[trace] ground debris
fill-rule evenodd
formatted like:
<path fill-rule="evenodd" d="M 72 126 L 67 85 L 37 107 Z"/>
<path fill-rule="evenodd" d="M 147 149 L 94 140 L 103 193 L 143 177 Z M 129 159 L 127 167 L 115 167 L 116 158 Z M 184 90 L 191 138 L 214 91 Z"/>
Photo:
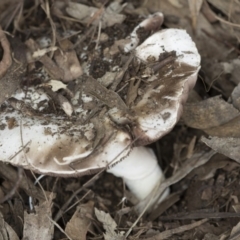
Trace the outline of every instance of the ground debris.
<path fill-rule="evenodd" d="M 105 239 L 109 240 L 138 239 L 156 240 L 160 239 L 229 240 L 240 240 L 240 194 L 239 190 L 240 174 L 240 64 L 239 56 L 240 28 L 240 5 L 238 1 L 215 0 L 193 1 L 182 0 L 112 1 L 88 1 L 36 0 L 32 1 L 0 0 L 0 115 L 7 110 L 10 117 L 2 117 L 0 123 L 0 130 L 23 128 L 29 128 L 27 121 L 37 118 L 39 123 L 44 124 L 46 137 L 55 136 L 60 139 L 66 132 L 68 137 L 77 136 L 70 144 L 78 147 L 79 142 L 85 143 L 78 162 L 74 160 L 72 165 L 67 167 L 73 171 L 78 164 L 88 165 L 85 157 L 97 152 L 101 152 L 104 145 L 112 137 L 104 124 L 107 115 L 110 120 L 110 126 L 129 133 L 131 128 L 137 126 L 133 114 L 132 107 L 142 101 L 145 93 L 151 90 L 158 95 L 148 95 L 153 102 L 161 95 L 163 90 L 153 75 L 157 72 L 165 76 L 165 82 L 171 85 L 172 75 L 165 69 L 176 70 L 175 57 L 173 52 L 153 63 L 140 64 L 134 50 L 138 42 L 142 42 L 160 28 L 170 28 L 185 29 L 194 40 L 201 55 L 201 71 L 192 96 L 184 108 L 184 113 L 178 125 L 168 134 L 152 145 L 166 174 L 166 178 L 162 185 L 157 188 L 155 194 L 159 195 L 171 187 L 171 196 L 150 213 L 142 213 L 139 218 L 135 213 L 134 209 L 144 209 L 149 199 L 144 200 L 138 204 L 130 198 L 122 180 L 114 178 L 102 170 L 99 175 L 65 179 L 45 176 L 40 185 L 33 185 L 37 175 L 21 168 L 14 169 L 12 157 L 29 151 L 29 143 L 24 140 L 14 155 L 7 159 L 10 164 L 0 163 L 0 204 L 1 235 L 3 240 L 34 239 Z M 64 127 L 58 131 L 51 131 L 48 122 L 56 116 L 55 126 L 64 123 Z M 63 140 L 54 151 L 68 152 L 69 148 Z M 144 24 L 146 19 L 151 19 L 157 24 L 145 29 Z M 29 204 L 29 195 L 34 199 L 34 213 Z M 7 133 L 1 141 L 0 152 L 8 137 Z M 31 168 L 31 164 L 24 156 L 21 161 Z M 148 110 L 140 108 L 139 114 L 147 114 Z M 162 16 L 153 14 L 160 10 L 164 16 L 164 23 Z M 96 173 L 97 169 L 90 169 L 88 173 Z M 78 128 L 80 124 L 85 124 L 83 129 Z M 57 159 L 58 163 L 65 164 Z"/>
<path fill-rule="evenodd" d="M 24 212 L 24 223 L 23 238 L 28 239 L 36 240 L 43 239 L 49 240 L 53 239 L 54 227 L 53 229 L 54 225 L 49 218 L 51 218 L 52 214 L 52 201 L 55 197 L 53 193 L 49 193 L 47 197 L 49 198 L 46 201 L 42 201 L 39 205 L 34 207 L 35 211 L 35 213 L 27 213 L 27 211 Z"/>
<path fill-rule="evenodd" d="M 0 213 L 0 229 L 1 239 L 4 240 L 19 240 L 18 236 L 17 235 L 12 228 L 7 222 L 5 222 L 1 212 Z"/>
<path fill-rule="evenodd" d="M 103 225 L 104 230 L 105 228 L 104 239 L 107 240 L 115 239 L 118 240 L 123 240 L 124 238 L 124 232 L 120 232 L 118 233 L 116 232 L 117 224 L 110 215 L 109 213 L 106 213 L 102 211 L 95 208 L 95 214 L 99 222 L 100 221 Z"/>
<path fill-rule="evenodd" d="M 87 232 L 92 229 L 91 219 L 93 216 L 93 212 L 94 202 L 90 201 L 85 204 L 80 204 L 78 205 L 76 210 L 69 222 L 68 222 L 66 226 L 65 231 L 71 239 L 76 240 L 80 239 L 85 240 L 86 238 Z"/>
<path fill-rule="evenodd" d="M 209 220 L 207 219 L 202 219 L 204 220 L 197 221 L 187 225 L 184 225 L 180 227 L 173 229 L 167 230 L 158 234 L 157 234 L 153 237 L 147 238 L 143 238 L 146 240 L 153 240 L 164 239 L 168 239 L 175 234 L 177 234 L 182 233 L 186 231 L 191 230 L 207 222 Z"/>
<path fill-rule="evenodd" d="M 213 137 L 205 138 L 207 137 L 202 137 L 202 141 L 207 145 L 217 152 L 218 152 L 227 156 L 232 159 L 240 163 L 240 147 L 239 149 L 240 143 L 240 138 L 225 138 Z"/>

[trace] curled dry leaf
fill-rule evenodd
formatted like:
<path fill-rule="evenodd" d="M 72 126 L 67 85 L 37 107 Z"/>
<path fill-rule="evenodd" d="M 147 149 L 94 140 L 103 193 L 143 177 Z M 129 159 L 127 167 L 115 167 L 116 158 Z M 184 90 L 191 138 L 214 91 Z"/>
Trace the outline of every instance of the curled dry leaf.
<path fill-rule="evenodd" d="M 99 9 L 94 7 L 90 7 L 86 5 L 78 3 L 73 2 L 69 1 L 67 9 L 66 7 L 66 12 L 72 17 L 76 18 L 77 19 L 81 22 L 85 24 L 92 24 L 96 26 L 98 26 L 100 21 L 101 23 L 101 27 L 104 28 L 112 26 L 118 23 L 118 24 L 122 23 L 125 19 L 125 15 L 119 14 L 112 10 L 111 5 L 111 3 L 106 9 L 102 8 Z"/>
<path fill-rule="evenodd" d="M 232 137 L 236 138 L 240 137 L 240 115 L 239 110 L 235 108 L 231 103 L 225 102 L 221 97 L 217 96 L 212 98 L 198 102 L 192 103 L 187 103 L 184 108 L 183 119 L 187 126 L 195 128 L 204 130 L 208 134 L 212 136 L 225 137 Z M 234 99 L 234 103 L 236 104 L 237 94 L 237 88 L 236 90 Z"/>
<path fill-rule="evenodd" d="M 234 89 L 231 95 L 232 103 L 234 107 L 240 111 L 240 82 Z"/>
<path fill-rule="evenodd" d="M 240 74 L 240 59 L 236 58 L 231 61 L 227 62 L 222 62 L 223 69 L 224 73 L 229 74 L 230 74 L 231 78 L 230 78 L 232 82 L 236 84 L 237 86 L 240 82 L 239 76 Z"/>
<path fill-rule="evenodd" d="M 49 57 L 46 54 L 37 59 L 34 59 L 32 55 L 30 54 L 28 54 L 28 62 L 31 63 L 36 61 L 36 60 L 39 61 L 44 65 L 45 69 L 52 78 L 57 79 L 62 79 L 62 76 L 64 76 L 64 73 L 62 69 L 58 67 L 54 61 Z M 32 39 L 30 37 L 25 43 L 32 53 L 32 54 L 39 49 L 39 47 L 37 43 Z"/>
<path fill-rule="evenodd" d="M 67 224 L 65 230 L 68 236 L 72 238 L 73 240 L 82 239 L 80 240 L 85 240 L 86 238 L 87 233 L 91 227 L 91 221 L 90 217 L 93 217 L 93 211 L 94 203 L 91 201 L 90 201 L 85 204 L 79 204 L 79 205 L 76 210 L 72 217 Z"/>
<path fill-rule="evenodd" d="M 55 197 L 53 193 L 49 193 L 51 194 L 46 194 L 48 195 L 48 199 L 44 201 L 40 202 L 39 206 L 35 206 L 35 209 L 36 213 L 27 213 L 27 211 L 24 212 L 24 221 L 23 238 L 26 239 L 38 240 L 41 239 L 49 240 L 53 239 L 54 228 L 54 224 L 51 222 L 49 218 L 51 218 L 52 214 L 52 201 Z"/>
<path fill-rule="evenodd" d="M 106 232 L 104 234 L 104 239 L 107 240 L 115 239 L 116 240 L 123 240 L 124 238 L 124 232 L 117 233 L 116 231 L 117 225 L 113 218 L 111 217 L 109 213 L 106 213 L 102 211 L 95 208 L 95 214 L 98 220 L 99 221 L 103 224 L 103 228 L 104 228 Z"/>
<path fill-rule="evenodd" d="M 187 103 L 184 107 L 183 119 L 187 126 L 195 128 L 200 129 L 208 129 L 214 127 L 216 127 L 222 125 L 239 116 L 239 111 L 230 104 L 223 100 L 220 96 L 215 96 L 217 97 L 210 98 L 199 102 L 193 103 Z"/>
<path fill-rule="evenodd" d="M 240 116 L 236 116 L 238 117 L 234 118 L 228 122 L 222 125 L 215 127 L 203 130 L 206 132 L 206 133 L 212 136 L 222 137 L 225 138 L 229 137 L 238 138 L 240 137 Z"/>
<path fill-rule="evenodd" d="M 202 137 L 201 139 L 204 143 L 215 151 L 220 153 L 240 163 L 240 147 L 239 149 L 240 143 L 240 138 L 223 138 L 213 137 L 205 138 L 207 137 Z"/>
<path fill-rule="evenodd" d="M 55 47 L 40 49 L 38 44 L 32 39 L 27 39 L 26 44 L 33 54 L 32 53 L 32 57 L 28 55 L 28 62 L 40 61 L 44 66 L 45 70 L 49 73 L 52 78 L 61 80 L 65 82 L 71 81 L 77 78 L 82 75 L 82 70 L 78 59 L 74 50 L 70 50 L 73 46 L 71 42 L 66 39 L 59 42 L 59 48 Z M 47 55 L 48 51 L 54 51 L 54 58 L 55 62 Z"/>
<path fill-rule="evenodd" d="M 229 240 L 237 240 L 240 236 L 240 223 L 239 223 L 235 226 L 234 226 L 231 232 Z"/>
<path fill-rule="evenodd" d="M 71 116 L 73 112 L 73 108 L 72 105 L 67 98 L 60 94 L 57 94 L 57 96 L 58 102 L 61 107 L 65 113 L 69 116 Z"/>
<path fill-rule="evenodd" d="M 68 82 L 73 80 L 81 76 L 83 72 L 82 71 L 80 64 L 75 51 L 74 50 L 70 50 L 73 46 L 73 45 L 68 39 L 64 39 L 66 40 L 59 41 L 60 49 L 55 52 L 54 54 L 54 58 L 59 68 L 63 70 L 64 74 L 61 79 L 65 82 Z"/>
<path fill-rule="evenodd" d="M 199 167 L 190 173 L 187 178 L 190 179 L 191 179 L 195 176 L 201 181 L 202 181 L 213 178 L 214 177 L 216 172 L 218 169 L 222 169 L 229 164 L 230 161 L 229 158 L 221 154 L 215 154 L 208 163 L 205 164 L 200 167 Z M 190 193 L 191 195 L 191 190 L 188 190 Z"/>

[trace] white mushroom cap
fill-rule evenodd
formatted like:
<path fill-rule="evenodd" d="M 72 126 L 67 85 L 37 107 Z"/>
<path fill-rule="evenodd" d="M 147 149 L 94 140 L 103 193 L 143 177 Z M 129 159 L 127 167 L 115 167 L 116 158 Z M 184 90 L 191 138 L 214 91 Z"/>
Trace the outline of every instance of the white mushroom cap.
<path fill-rule="evenodd" d="M 139 62 L 147 66 L 155 63 L 157 71 L 152 76 L 145 80 L 147 84 L 142 85 L 142 95 L 138 96 L 136 101 L 123 116 L 122 109 L 117 109 L 116 113 L 121 112 L 118 121 L 120 128 L 110 117 L 111 108 L 106 112 L 101 120 L 95 119 L 97 124 L 101 122 L 104 132 L 100 139 L 99 144 L 95 145 L 96 140 L 99 136 L 97 126 L 91 123 L 83 124 L 76 119 L 71 121 L 65 117 L 56 116 L 52 114 L 39 116 L 24 116 L 8 107 L 0 113 L 1 128 L 0 133 L 0 160 L 46 174 L 65 176 L 83 175 L 94 172 L 105 167 L 110 167 L 108 171 L 122 177 L 133 192 L 140 200 L 146 198 L 164 178 L 161 170 L 153 153 L 144 147 L 134 147 L 131 152 L 132 142 L 137 146 L 141 146 L 157 140 L 172 129 L 180 117 L 182 110 L 182 104 L 186 101 L 189 91 L 195 84 L 200 66 L 200 58 L 195 45 L 185 30 L 167 29 L 158 32 L 152 35 L 135 50 L 135 55 Z M 173 54 L 170 62 L 163 62 L 165 54 Z M 79 114 L 84 114 L 84 110 L 78 109 Z M 12 127 L 10 121 L 14 122 Z"/>
<path fill-rule="evenodd" d="M 156 80 L 145 89 L 143 97 L 134 108 L 137 123 L 134 129 L 135 136 L 139 138 L 140 136 L 139 143 L 140 145 L 149 143 L 155 141 L 170 131 L 180 118 L 182 111 L 182 105 L 187 99 L 189 91 L 193 88 L 196 82 L 198 72 L 200 68 L 200 56 L 195 45 L 195 44 L 185 30 L 173 29 L 167 29 L 158 32 L 149 37 L 146 41 L 136 48 L 136 57 L 141 61 L 146 63 L 157 62 L 161 55 L 174 51 L 176 55 L 176 60 L 170 64 L 164 65 L 164 75 L 158 75 Z"/>
<path fill-rule="evenodd" d="M 158 31 L 161 26 L 163 22 L 164 18 L 163 14 L 160 12 L 156 12 L 155 14 L 149 15 L 147 19 L 143 20 L 140 24 L 136 26 L 132 32 L 129 37 L 130 38 L 130 42 L 126 44 L 125 45 L 123 49 L 127 54 L 129 52 L 136 48 L 139 43 L 140 40 L 137 31 L 141 28 L 142 28 L 148 31 L 152 30 L 156 31 L 157 29 Z"/>
<path fill-rule="evenodd" d="M 92 145 L 95 134 L 93 125 L 89 124 L 81 125 L 76 123 L 68 122 L 64 119 L 51 117 L 42 119 L 38 118 L 25 117 L 16 111 L 12 112 L 6 111 L 0 115 L 1 128 L 0 135 L 0 160 L 44 174 L 67 176 L 77 176 L 89 174 L 107 166 L 111 162 L 119 161 L 128 154 L 131 140 L 128 134 L 122 131 L 118 131 L 110 126 L 107 126 L 109 132 L 105 137 L 108 141 L 104 145 L 93 151 Z M 14 126 L 9 128 L 9 121 L 14 121 Z M 105 121 L 106 125 L 108 124 L 108 120 Z"/>
<path fill-rule="evenodd" d="M 165 29 L 160 31 L 159 31 L 152 35 L 144 41 L 141 45 L 136 48 L 136 57 L 145 62 L 148 62 L 149 57 L 153 57 L 157 60 L 161 54 L 168 52 L 176 51 L 177 58 L 178 57 L 176 61 L 180 64 L 186 64 L 190 66 L 196 67 L 198 70 L 200 63 L 200 56 L 197 49 L 195 44 L 192 40 L 188 33 L 184 30 L 176 29 Z"/>

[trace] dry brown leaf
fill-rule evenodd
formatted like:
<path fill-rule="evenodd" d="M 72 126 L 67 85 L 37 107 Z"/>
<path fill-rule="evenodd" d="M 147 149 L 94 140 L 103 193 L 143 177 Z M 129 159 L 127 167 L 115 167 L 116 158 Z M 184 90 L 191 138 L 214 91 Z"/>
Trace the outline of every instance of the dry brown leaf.
<path fill-rule="evenodd" d="M 60 94 L 57 94 L 58 102 L 65 113 L 69 116 L 71 116 L 74 110 L 71 103 L 70 102 L 67 98 Z"/>
<path fill-rule="evenodd" d="M 229 74 L 231 74 L 231 81 L 237 85 L 240 83 L 240 77 L 239 79 L 240 73 L 240 59 L 236 58 L 229 62 L 223 62 L 222 64 L 224 67 L 225 72 Z"/>
<path fill-rule="evenodd" d="M 107 240 L 113 240 L 111 239 L 119 240 L 123 240 L 124 238 L 124 232 L 116 233 L 117 224 L 116 223 L 110 215 L 109 213 L 106 213 L 102 211 L 95 208 L 95 214 L 98 220 L 99 221 L 103 224 L 103 228 L 104 228 L 106 232 L 104 234 L 104 239 Z"/>
<path fill-rule="evenodd" d="M 100 84 L 107 88 L 108 87 L 112 84 L 117 74 L 117 72 L 106 72 L 105 75 L 100 78 L 97 79 Z"/>
<path fill-rule="evenodd" d="M 0 77 L 2 77 L 6 72 L 11 65 L 12 63 L 11 51 L 9 42 L 4 32 L 0 25 L 0 40 L 1 46 L 3 49 L 4 53 L 2 58 L 0 62 Z"/>
<path fill-rule="evenodd" d="M 93 216 L 93 212 L 94 202 L 92 201 L 90 201 L 85 204 L 79 204 L 79 205 L 76 210 L 69 222 L 67 224 L 65 230 L 69 237 L 70 237 L 74 240 L 82 240 L 86 239 L 86 235 L 88 231 L 91 226 L 91 221 L 89 217 L 89 216 Z"/>
<path fill-rule="evenodd" d="M 43 64 L 45 69 L 51 77 L 55 79 L 59 79 L 61 80 L 64 75 L 64 71 L 56 65 L 56 64 L 51 58 L 46 55 L 44 55 L 37 60 L 39 61 Z M 25 43 L 31 51 L 32 53 L 36 51 L 39 47 L 37 43 L 32 39 L 30 37 Z M 33 62 L 37 59 L 35 59 L 31 58 L 33 59 L 28 59 L 29 62 Z"/>
<path fill-rule="evenodd" d="M 214 23 L 218 21 L 217 20 L 214 12 L 210 7 L 207 1 L 205 0 L 204 0 L 202 6 L 201 11 L 206 18 L 207 18 L 210 23 Z"/>
<path fill-rule="evenodd" d="M 219 237 L 214 234 L 210 233 L 209 233 L 205 234 L 205 235 L 203 240 L 219 240 Z"/>
<path fill-rule="evenodd" d="M 27 211 L 24 212 L 24 220 L 23 239 L 39 240 L 40 239 L 49 240 L 53 239 L 54 227 L 54 225 L 50 220 L 52 213 L 52 201 L 55 197 L 53 193 L 50 193 L 47 201 L 44 201 L 39 204 L 39 206 L 35 206 L 35 209 L 36 213 L 27 213 Z"/>
<path fill-rule="evenodd" d="M 187 176 L 188 179 L 192 179 L 197 176 L 197 179 L 201 181 L 202 181 L 213 178 L 215 174 L 215 172 L 219 169 L 223 169 L 231 160 L 225 156 L 221 154 L 217 154 L 213 156 L 209 162 L 194 170 Z"/>
<path fill-rule="evenodd" d="M 186 125 L 187 125 L 194 128 L 201 129 L 206 129 L 216 127 L 222 125 L 239 116 L 240 114 L 238 110 L 236 109 L 230 104 L 224 101 L 221 97 L 217 96 L 200 102 L 194 103 L 189 103 L 185 104 L 184 108 L 184 112 L 182 117 Z"/>
<path fill-rule="evenodd" d="M 88 77 L 83 83 L 83 90 L 87 93 L 95 97 L 105 104 L 111 108 L 117 107 L 117 108 L 122 110 L 127 111 L 128 109 L 125 103 L 120 97 L 117 93 L 111 90 L 106 88 L 93 78 L 92 77 Z"/>
<path fill-rule="evenodd" d="M 101 21 L 101 27 L 104 28 L 112 26 L 115 24 L 120 24 L 126 19 L 125 15 L 119 14 L 116 11 L 112 10 L 112 4 L 109 5 L 106 9 L 100 8 L 100 9 L 93 7 L 89 7 L 89 6 L 78 3 L 73 2 L 69 2 L 67 7 L 66 10 L 69 15 L 81 21 L 82 23 L 87 24 L 92 24 L 96 26 L 98 26 L 100 21 Z"/>
<path fill-rule="evenodd" d="M 233 227 L 231 232 L 229 240 L 236 240 L 240 239 L 240 222 L 235 226 Z"/>
<path fill-rule="evenodd" d="M 3 240 L 19 240 L 18 236 L 17 235 L 10 225 L 6 222 L 5 221 L 1 212 L 0 213 L 0 239 Z"/>
<path fill-rule="evenodd" d="M 73 80 L 81 76 L 83 72 L 78 59 L 75 51 L 73 50 L 68 50 L 71 49 L 73 46 L 73 44 L 67 39 L 60 41 L 59 44 L 62 51 L 58 50 L 55 52 L 54 57 L 55 60 L 59 68 L 63 71 L 64 75 L 63 74 L 62 79 L 64 82 L 68 82 Z"/>
<path fill-rule="evenodd" d="M 232 93 L 231 96 L 232 101 L 233 105 L 236 109 L 240 110 L 240 82 L 235 88 Z"/>
<path fill-rule="evenodd" d="M 205 138 L 207 137 L 202 137 L 201 139 L 204 143 L 215 151 L 220 153 L 240 163 L 240 138 L 223 138 L 213 137 Z"/>
<path fill-rule="evenodd" d="M 204 130 L 208 135 L 225 138 L 229 137 L 236 138 L 240 138 L 240 116 L 237 116 L 237 117 L 222 125 L 208 129 L 204 129 Z"/>
<path fill-rule="evenodd" d="M 211 89 L 215 89 L 226 98 L 228 98 L 231 94 L 235 86 L 234 82 L 232 78 L 231 73 L 234 69 L 233 64 L 230 60 L 230 62 L 214 62 L 208 63 L 208 66 L 205 66 L 204 73 L 205 75 L 204 80 L 205 84 L 205 88 L 207 92 Z"/>
<path fill-rule="evenodd" d="M 71 81 L 77 78 L 82 75 L 83 72 L 78 59 L 75 51 L 74 50 L 70 50 L 73 46 L 73 45 L 70 41 L 66 39 L 61 41 L 59 41 L 60 49 L 56 48 L 58 47 L 53 47 L 49 48 L 39 49 L 39 45 L 32 39 L 31 38 L 26 41 L 26 44 L 33 54 L 32 59 L 28 59 L 29 62 L 33 62 L 37 60 L 41 62 L 44 66 L 46 71 L 53 77 L 51 78 L 62 80 L 62 81 L 67 82 Z M 55 51 L 54 56 L 55 63 L 46 53 L 50 52 Z"/>

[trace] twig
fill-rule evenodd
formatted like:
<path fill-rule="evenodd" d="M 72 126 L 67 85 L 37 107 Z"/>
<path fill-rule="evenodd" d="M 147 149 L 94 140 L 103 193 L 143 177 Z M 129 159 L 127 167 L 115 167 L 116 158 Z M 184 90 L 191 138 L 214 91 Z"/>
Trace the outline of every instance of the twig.
<path fill-rule="evenodd" d="M 67 212 L 80 202 L 92 191 L 90 190 L 88 190 L 81 199 L 78 200 L 68 208 L 66 209 L 64 213 L 66 213 Z"/>
<path fill-rule="evenodd" d="M 182 191 L 180 192 L 176 192 L 172 194 L 162 202 L 160 204 L 156 209 L 155 208 L 148 217 L 147 220 L 150 221 L 154 221 L 156 219 L 164 212 L 170 207 L 180 200 L 180 196 L 182 192 Z"/>
<path fill-rule="evenodd" d="M 205 29 L 201 29 L 207 36 L 217 41 L 218 42 L 222 43 L 228 47 L 232 48 L 239 54 L 240 54 L 240 50 L 236 47 L 228 42 L 229 41 L 224 41 L 220 39 L 219 39 L 211 34 L 207 31 Z"/>
<path fill-rule="evenodd" d="M 144 208 L 141 212 L 136 220 L 128 230 L 125 235 L 126 236 L 124 236 L 126 240 L 127 238 L 133 229 L 137 224 L 141 218 L 146 212 L 152 202 L 152 199 L 156 196 L 158 188 L 160 187 L 158 186 L 162 183 L 159 182 L 155 187 L 153 191 L 151 193 L 151 198 L 149 198 Z"/>
<path fill-rule="evenodd" d="M 112 85 L 110 88 L 112 91 L 115 91 L 117 87 L 121 81 L 123 77 L 129 66 L 129 65 L 132 61 L 134 57 L 134 53 L 132 52 L 127 61 L 124 65 L 122 69 L 118 75 L 116 76 Z"/>
<path fill-rule="evenodd" d="M 25 191 L 27 195 L 31 196 L 39 200 L 43 200 L 44 198 L 43 196 L 37 187 L 32 183 L 30 179 L 29 179 L 24 175 L 21 182 L 19 183 L 19 187 Z M 15 169 L 11 166 L 4 163 L 0 163 L 0 175 L 2 176 L 11 182 L 15 183 L 16 182 L 18 178 L 18 174 Z"/>
<path fill-rule="evenodd" d="M 198 212 L 192 212 L 180 213 L 172 215 L 164 216 L 160 216 L 159 219 L 160 221 L 179 220 L 190 220 L 206 218 L 211 219 L 215 219 L 234 218 L 240 218 L 240 213 L 230 212 L 202 212 L 196 211 Z"/>
<path fill-rule="evenodd" d="M 54 47 L 56 44 L 56 26 L 52 19 L 50 11 L 49 0 L 44 0 L 46 1 L 44 4 L 43 0 L 42 1 L 41 6 L 45 13 L 46 13 L 47 17 L 49 20 L 51 26 L 52 32 L 52 38 L 51 47 Z M 51 59 L 53 56 L 54 52 L 51 52 L 50 57 Z"/>
<path fill-rule="evenodd" d="M 186 225 L 173 229 L 167 230 L 158 234 L 154 236 L 149 238 L 145 238 L 145 240 L 160 240 L 167 239 L 173 235 L 179 233 L 185 232 L 186 231 L 191 230 L 203 224 L 208 221 L 208 219 L 204 219 L 199 221 L 198 221 L 191 224 Z"/>
<path fill-rule="evenodd" d="M 94 34 L 96 28 L 97 27 L 93 25 L 85 32 L 87 33 L 84 33 L 81 37 L 69 50 L 73 50 L 74 49 L 80 44 L 86 40 L 91 34 Z"/>
<path fill-rule="evenodd" d="M 240 24 L 236 24 L 225 20 L 221 18 L 216 15 L 217 16 L 215 16 L 218 21 L 219 19 L 219 21 L 231 26 L 235 27 L 240 28 Z"/>
<path fill-rule="evenodd" d="M 47 215 L 48 219 L 63 233 L 69 240 L 73 240 L 61 227 L 59 224 L 58 225 L 56 221 L 55 221 Z"/>

